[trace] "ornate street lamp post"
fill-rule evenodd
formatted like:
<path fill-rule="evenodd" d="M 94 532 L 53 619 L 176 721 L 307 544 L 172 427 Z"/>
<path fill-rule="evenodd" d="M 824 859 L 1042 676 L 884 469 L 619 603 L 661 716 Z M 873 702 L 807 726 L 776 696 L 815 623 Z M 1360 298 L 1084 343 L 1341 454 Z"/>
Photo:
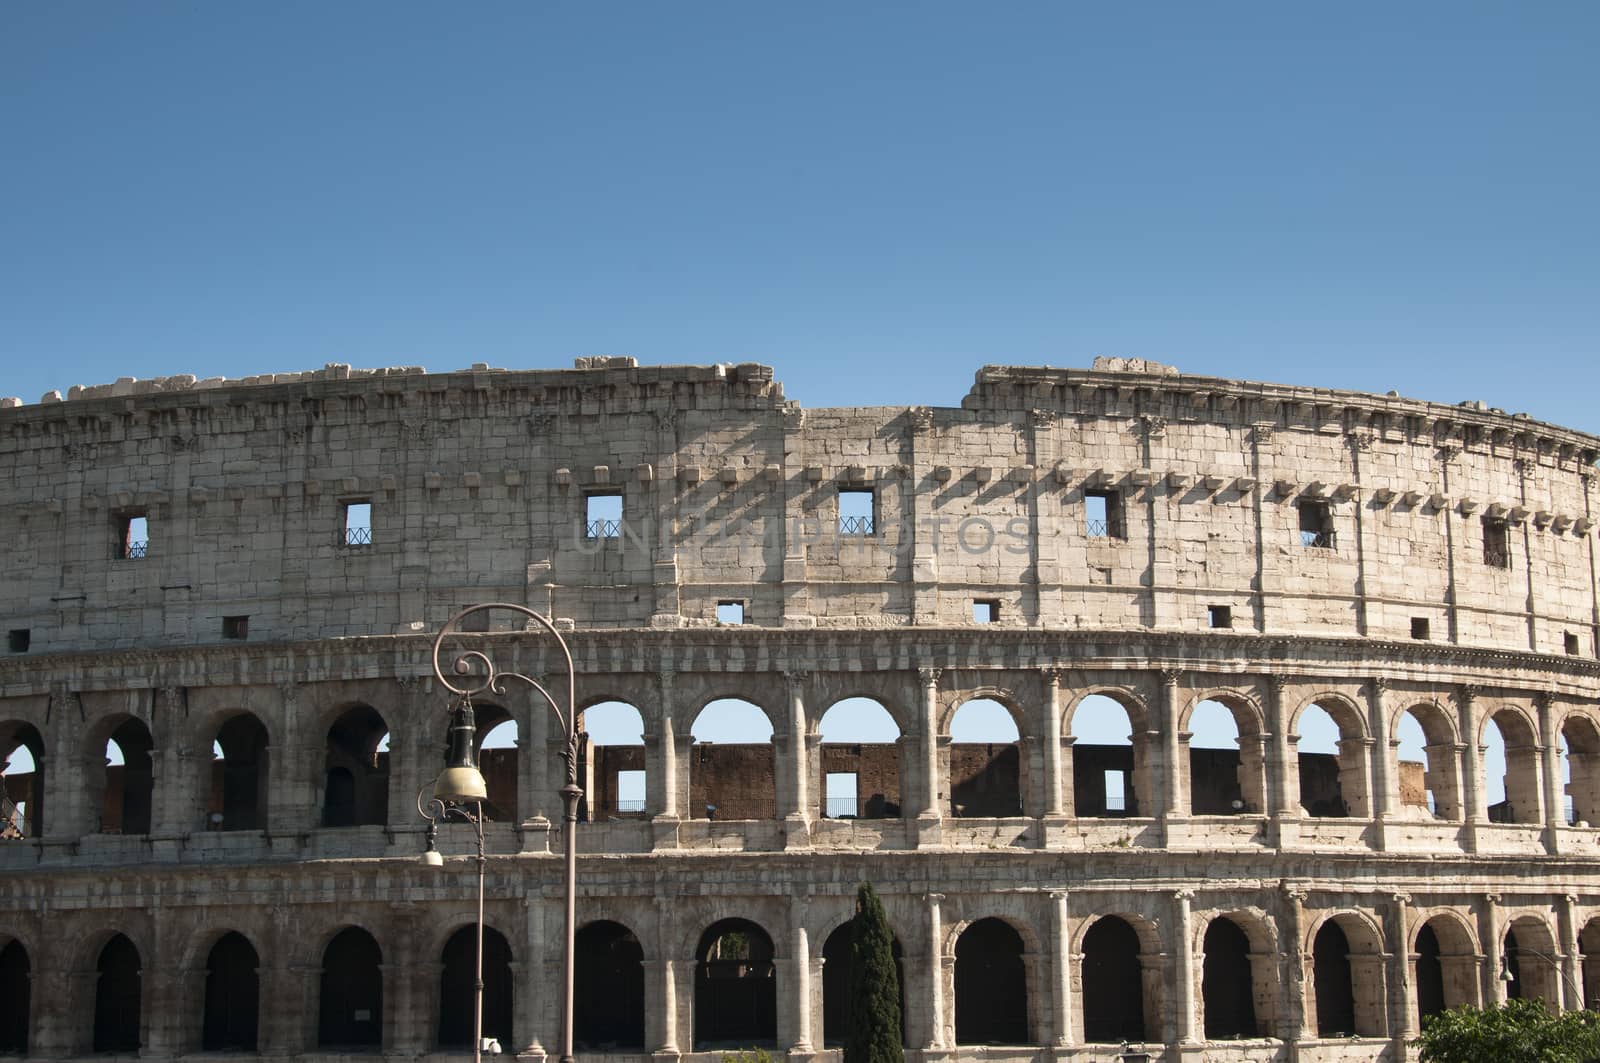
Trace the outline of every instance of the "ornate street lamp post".
<path fill-rule="evenodd" d="M 449 619 L 436 637 L 432 650 L 434 677 L 453 697 L 448 763 L 436 781 L 431 799 L 418 795 L 418 812 L 429 822 L 427 863 L 443 864 L 434 844 L 438 820 L 454 815 L 474 825 L 478 846 L 477 962 L 474 1026 L 474 1060 L 481 1061 L 483 910 L 485 863 L 483 803 L 487 798 L 486 785 L 476 763 L 476 731 L 471 699 L 484 692 L 504 696 L 506 680 L 519 680 L 535 690 L 555 714 L 563 730 L 562 756 L 566 766 L 566 781 L 559 791 L 563 804 L 565 860 L 565 896 L 562 1036 L 560 1063 L 573 1063 L 576 861 L 576 829 L 578 806 L 582 795 L 577 772 L 578 741 L 574 669 L 568 644 L 548 618 L 523 606 L 507 603 L 484 603 L 468 607 Z M 555 641 L 565 667 L 565 700 L 558 700 L 539 679 L 513 671 L 502 671 L 484 650 L 462 649 L 445 669 L 445 638 L 463 633 L 460 623 L 471 614 L 506 609 L 532 621 Z"/>
<path fill-rule="evenodd" d="M 1531 956 L 1540 960 L 1550 966 L 1561 978 L 1569 1000 L 1576 1002 L 1576 1007 L 1569 1010 L 1580 1010 L 1587 1006 L 1582 990 L 1561 962 L 1559 957 L 1534 948 L 1519 945 L 1503 949 L 1500 958 L 1500 967 L 1497 978 L 1502 982 L 1509 984 L 1519 980 L 1512 971 L 1510 965 L 1512 956 Z"/>

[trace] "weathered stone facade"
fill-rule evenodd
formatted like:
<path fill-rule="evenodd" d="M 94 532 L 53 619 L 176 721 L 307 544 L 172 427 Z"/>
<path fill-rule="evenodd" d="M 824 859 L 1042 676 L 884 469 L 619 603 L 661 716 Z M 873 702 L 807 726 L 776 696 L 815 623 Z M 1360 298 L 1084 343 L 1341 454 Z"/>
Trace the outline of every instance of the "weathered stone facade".
<path fill-rule="evenodd" d="M 904 955 L 907 1049 L 920 1060 L 1106 1060 L 1127 1040 L 1164 1060 L 1401 1060 L 1423 1009 L 1521 992 L 1570 1006 L 1600 997 L 1600 596 L 1594 552 L 1596 438 L 1481 408 L 1188 376 L 1137 363 L 1078 370 L 986 367 L 960 408 L 799 409 L 761 365 L 644 368 L 601 358 L 567 371 L 328 371 L 241 382 L 130 382 L 0 411 L 0 529 L 10 655 L 0 658 L 0 753 L 26 746 L 39 770 L 7 778 L 19 837 L 0 842 L 0 994 L 13 1005 L 0 1045 L 53 1059 L 133 1041 L 152 1059 L 248 1041 L 263 1053 L 327 1059 L 365 1041 L 396 1059 L 428 1054 L 450 1039 L 452 938 L 474 916 L 470 874 L 424 868 L 414 796 L 437 772 L 447 722 L 428 658 L 432 633 L 472 601 L 523 603 L 569 629 L 582 705 L 620 700 L 639 710 L 644 746 L 588 748 L 578 921 L 600 926 L 583 951 L 588 1054 L 672 1058 L 747 1039 L 802 1057 L 826 1051 L 843 989 L 824 957 L 862 879 L 878 886 Z M 518 749 L 492 755 L 488 890 L 490 1004 L 516 1052 L 538 1058 L 559 1045 L 561 898 L 555 724 L 526 697 L 485 708 L 518 721 Z M 688 735 L 703 706 L 744 698 L 771 720 L 771 746 L 695 747 Z M 902 735 L 894 745 L 823 746 L 817 725 L 831 705 L 856 696 L 881 703 Z M 950 719 L 974 697 L 1004 704 L 1021 739 L 992 749 L 950 743 Z M 1131 722 L 1131 747 L 1075 745 L 1074 718 L 1093 695 L 1115 700 Z M 1238 753 L 1189 750 L 1191 714 L 1212 700 L 1237 723 Z M 519 628 L 480 636 L 520 672 L 547 674 L 549 645 Z M 1298 754 L 1300 719 L 1315 704 L 1339 725 L 1337 757 Z M 1491 721 L 1506 742 L 1506 801 L 1490 809 L 1481 753 Z M 824 814 L 824 777 L 858 772 L 864 802 L 856 817 Z M 1427 768 L 1397 756 L 1404 714 L 1426 734 Z M 1090 779 L 1126 768 L 1131 800 L 1112 810 Z M 644 810 L 619 807 L 616 773 L 646 771 Z M 593 498 L 620 498 L 620 523 L 595 516 Z M 370 505 L 370 543 L 347 521 Z M 461 855 L 471 840 L 450 827 L 443 845 Z M 108 773 L 108 738 L 129 758 Z M 228 996 L 252 986 L 260 1012 Z"/>

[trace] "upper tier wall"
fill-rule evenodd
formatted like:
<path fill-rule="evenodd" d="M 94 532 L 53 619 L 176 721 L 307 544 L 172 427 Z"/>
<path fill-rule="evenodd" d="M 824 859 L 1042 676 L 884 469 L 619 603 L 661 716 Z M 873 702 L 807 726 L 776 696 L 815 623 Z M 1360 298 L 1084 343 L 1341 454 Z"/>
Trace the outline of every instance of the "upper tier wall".
<path fill-rule="evenodd" d="M 743 603 L 746 622 L 763 625 L 972 625 L 977 601 L 1002 625 L 1180 630 L 1230 624 L 1236 630 L 1439 641 L 1594 655 L 1597 623 L 1593 472 L 1600 440 L 1494 410 L 1153 372 L 984 367 L 961 408 L 799 409 L 764 366 L 644 367 L 604 360 L 568 371 L 349 374 L 330 371 L 199 387 L 112 385 L 57 402 L 0 409 L 0 527 L 7 627 L 37 652 L 221 641 L 228 617 L 253 641 L 428 631 L 465 603 L 519 601 L 587 628 L 715 623 L 718 603 Z M 588 534 L 587 497 L 621 494 L 622 526 Z M 870 524 L 840 528 L 841 491 L 870 491 Z M 345 507 L 370 502 L 372 543 L 345 544 Z M 128 519 L 149 522 L 143 558 L 120 558 Z"/>

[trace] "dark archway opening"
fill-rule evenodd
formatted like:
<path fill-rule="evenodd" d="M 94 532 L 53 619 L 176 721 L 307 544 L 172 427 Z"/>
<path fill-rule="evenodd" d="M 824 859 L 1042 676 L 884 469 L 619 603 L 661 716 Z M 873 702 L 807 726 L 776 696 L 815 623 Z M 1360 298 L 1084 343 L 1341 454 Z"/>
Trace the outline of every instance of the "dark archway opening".
<path fill-rule="evenodd" d="M 1029 1043 L 1027 988 L 1022 939 L 1015 929 L 998 918 L 985 918 L 972 923 L 956 941 L 954 975 L 956 1041 L 960 1045 L 1019 1045 Z"/>
<path fill-rule="evenodd" d="M 854 923 L 851 919 L 835 929 L 823 945 L 823 1010 L 825 1047 L 843 1046 L 847 1034 L 851 1001 L 849 993 L 849 973 Z M 896 937 L 892 942 L 892 952 L 899 984 L 899 999 L 901 1019 L 901 1044 L 906 1045 L 905 1014 L 905 977 L 901 945 Z"/>
<path fill-rule="evenodd" d="M 0 1053 L 26 1054 L 28 1050 L 29 1021 L 31 1013 L 31 965 L 26 949 L 19 941 L 11 940 L 0 952 L 0 1001 L 6 1002 L 0 1009 Z"/>
<path fill-rule="evenodd" d="M 258 954 L 249 941 L 237 932 L 229 932 L 216 942 L 208 954 L 202 1033 L 202 1048 L 207 1051 L 254 1051 L 257 1047 L 259 999 Z"/>
<path fill-rule="evenodd" d="M 1356 1035 L 1355 1010 L 1348 940 L 1340 927 L 1330 919 L 1319 931 L 1314 941 L 1314 979 L 1318 1036 L 1326 1038 Z"/>
<path fill-rule="evenodd" d="M 1430 926 L 1424 925 L 1418 933 L 1416 941 L 1416 977 L 1419 1020 L 1446 1010 L 1443 970 L 1440 958 L 1440 947 L 1437 936 Z"/>
<path fill-rule="evenodd" d="M 1504 941 L 1504 967 L 1508 978 L 1504 981 L 1507 999 L 1522 999 L 1524 995 L 1520 959 L 1520 951 L 1514 930 L 1507 930 Z"/>
<path fill-rule="evenodd" d="M 323 824 L 328 827 L 386 824 L 388 809 L 389 754 L 385 748 L 389 730 L 380 714 L 370 706 L 356 706 L 343 713 L 330 728 L 327 738 Z"/>
<path fill-rule="evenodd" d="M 475 999 L 476 924 L 459 928 L 449 939 L 443 949 L 440 981 L 438 1041 L 440 1047 L 471 1047 Z M 484 931 L 482 1037 L 499 1039 L 503 1048 L 514 1050 L 512 1019 L 513 1007 L 512 953 L 506 939 L 494 928 L 485 926 Z"/>
<path fill-rule="evenodd" d="M 118 933 L 103 947 L 98 958 L 94 1008 L 93 1051 L 98 1052 L 135 1052 L 140 1047 L 141 1009 L 141 960 L 137 949 L 128 938 Z"/>
<path fill-rule="evenodd" d="M 1205 1019 L 1205 1033 L 1208 1040 L 1256 1037 L 1258 1032 L 1254 1002 L 1253 980 L 1248 937 L 1238 925 L 1228 918 L 1219 918 L 1212 921 L 1205 934 L 1202 991 Z"/>
<path fill-rule="evenodd" d="M 626 927 L 613 921 L 597 921 L 584 926 L 576 934 L 574 1039 L 578 1049 L 591 1052 L 643 1049 L 645 1035 L 643 949 L 637 937 Z"/>
<path fill-rule="evenodd" d="M 142 721 L 130 717 L 113 731 L 108 740 L 120 750 L 122 764 L 107 763 L 101 822 L 101 832 L 137 835 L 148 834 L 151 829 L 154 777 L 151 756 L 153 742 L 149 730 Z"/>
<path fill-rule="evenodd" d="M 268 734 L 262 722 L 250 713 L 230 717 L 219 730 L 215 742 L 222 755 L 213 761 L 209 812 L 214 828 L 224 830 L 260 830 L 266 828 Z"/>
<path fill-rule="evenodd" d="M 1146 1040 L 1140 948 L 1137 932 L 1126 920 L 1112 915 L 1098 920 L 1085 934 L 1082 947 L 1084 1038 L 1089 1043 L 1112 1043 Z"/>
<path fill-rule="evenodd" d="M 324 951 L 320 984 L 318 1038 L 319 1047 L 355 1048 L 381 1048 L 383 994 L 381 949 L 371 935 L 359 927 L 348 927 L 333 938 Z"/>
<path fill-rule="evenodd" d="M 33 838 L 41 836 L 44 829 L 44 748 L 41 736 L 33 725 L 22 722 L 0 723 L 0 801 L 0 839 Z"/>
<path fill-rule="evenodd" d="M 762 928 L 747 920 L 734 918 L 718 921 L 704 932 L 696 952 L 694 1050 L 770 1046 L 776 1045 L 776 983 L 772 941 Z"/>

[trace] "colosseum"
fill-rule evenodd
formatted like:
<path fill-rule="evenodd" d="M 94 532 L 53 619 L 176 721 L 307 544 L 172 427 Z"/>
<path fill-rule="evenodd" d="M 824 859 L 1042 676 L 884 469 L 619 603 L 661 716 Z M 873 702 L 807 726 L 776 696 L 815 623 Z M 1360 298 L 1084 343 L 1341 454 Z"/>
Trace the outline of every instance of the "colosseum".
<path fill-rule="evenodd" d="M 1600 725 L 1594 437 L 1486 407 L 1186 375 L 1152 362 L 1102 359 L 1091 370 L 986 366 L 959 406 L 801 409 L 764 365 L 639 367 L 629 358 L 586 358 L 563 370 L 325 370 L 234 380 L 164 377 L 0 402 L 0 509 L 9 651 L 1 660 L 0 1050 L 54 1060 L 120 1053 L 161 1060 L 227 1051 L 327 1061 L 361 1051 L 399 1060 L 462 1052 L 470 1039 L 477 836 L 460 824 L 440 828 L 445 868 L 425 867 L 418 799 L 442 766 L 450 700 L 434 676 L 431 645 L 446 620 L 474 602 L 511 602 L 550 617 L 574 653 L 583 801 L 569 831 L 558 792 L 567 774 L 555 715 L 520 689 L 476 705 L 488 789 L 484 1034 L 529 1060 L 561 1052 L 566 834 L 578 843 L 574 1037 L 580 1058 L 710 1060 L 744 1045 L 802 1060 L 836 1058 L 845 1016 L 844 944 L 859 882 L 882 894 L 903 965 L 904 1041 L 913 1062 L 1403 1060 L 1426 1014 L 1525 995 L 1574 1009 L 1600 998 Z M 548 632 L 492 610 L 464 636 L 532 677 L 559 671 Z"/>

